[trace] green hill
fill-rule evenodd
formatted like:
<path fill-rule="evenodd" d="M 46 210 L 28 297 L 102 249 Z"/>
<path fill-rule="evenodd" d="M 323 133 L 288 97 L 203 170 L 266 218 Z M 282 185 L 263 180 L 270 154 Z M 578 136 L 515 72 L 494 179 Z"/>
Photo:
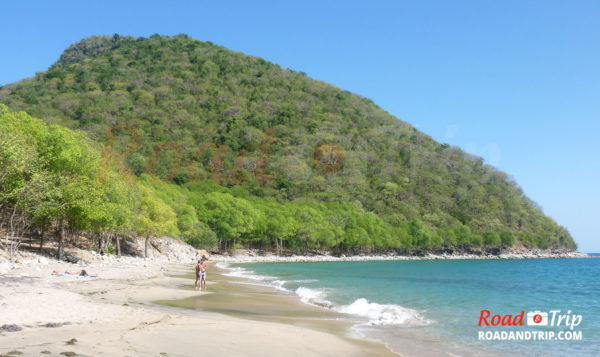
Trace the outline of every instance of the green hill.
<path fill-rule="evenodd" d="M 185 36 L 138 38 L 115 36 L 89 37 L 69 47 L 57 62 L 46 71 L 0 89 L 0 101 L 14 111 L 22 110 L 46 122 L 86 132 L 104 159 L 99 161 L 101 177 L 109 166 L 124 175 L 126 170 L 177 214 L 180 236 L 196 245 L 228 247 L 237 246 L 301 249 L 373 250 L 379 248 L 413 249 L 464 248 L 482 245 L 490 247 L 517 245 L 545 248 L 576 248 L 568 231 L 546 216 L 506 174 L 484 164 L 482 159 L 445 144 L 441 144 L 387 113 L 368 99 L 266 61 Z M 125 156 L 121 165 L 117 156 Z"/>

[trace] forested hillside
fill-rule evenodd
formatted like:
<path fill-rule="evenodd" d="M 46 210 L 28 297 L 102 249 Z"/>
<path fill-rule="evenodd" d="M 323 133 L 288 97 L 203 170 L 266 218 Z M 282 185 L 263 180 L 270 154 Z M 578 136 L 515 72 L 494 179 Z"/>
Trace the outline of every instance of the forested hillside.
<path fill-rule="evenodd" d="M 505 174 L 484 163 L 482 159 L 437 142 L 379 108 L 372 101 L 263 60 L 181 35 L 173 37 L 130 38 L 116 35 L 90 37 L 70 46 L 53 66 L 31 78 L 0 88 L 0 101 L 9 107 L 2 109 L 0 160 L 0 208 L 4 225 L 15 206 L 28 224 L 44 227 L 57 223 L 74 226 L 81 231 L 114 232 L 110 237 L 133 232 L 146 236 L 174 234 L 197 246 L 220 248 L 247 246 L 300 251 L 315 248 L 341 251 L 386 248 L 398 249 L 520 245 L 545 248 L 576 248 L 568 232 L 548 217 Z M 48 185 L 75 185 L 79 191 L 93 192 L 97 200 L 80 201 L 77 195 L 61 191 L 57 207 L 45 214 L 26 208 L 19 197 L 32 198 L 32 208 L 48 200 L 31 194 L 37 171 L 48 175 Z M 72 164 L 49 160 L 51 146 L 67 152 L 85 150 L 86 156 L 70 156 Z M 65 143 L 51 139 L 54 131 L 78 138 Z M 70 179 L 88 182 L 88 186 L 71 184 L 63 177 L 68 170 Z M 33 122 L 38 129 L 34 132 L 20 122 Z M 97 210 L 110 218 L 96 218 Z M 17 110 L 43 120 L 46 125 Z M 86 209 L 74 207 L 86 201 Z M 43 140 L 29 140 L 42 134 Z"/>

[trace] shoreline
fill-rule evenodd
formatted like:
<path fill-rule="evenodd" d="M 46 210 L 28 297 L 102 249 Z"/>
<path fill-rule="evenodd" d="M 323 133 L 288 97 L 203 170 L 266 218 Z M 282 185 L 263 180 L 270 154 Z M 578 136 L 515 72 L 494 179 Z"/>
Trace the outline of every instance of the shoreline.
<path fill-rule="evenodd" d="M 451 338 L 447 339 L 439 338 L 446 335 L 433 333 L 437 331 L 426 331 L 422 329 L 404 325 L 386 326 L 380 327 L 376 321 L 374 326 L 368 326 L 363 323 L 357 322 L 353 327 L 357 327 L 356 331 L 364 331 L 361 336 L 366 339 L 375 339 L 386 345 L 387 348 L 401 356 L 438 356 L 442 355 L 469 356 L 498 356 L 504 353 L 470 344 L 463 340 Z M 305 282 L 301 280 L 292 279 L 318 279 L 313 275 L 309 275 L 305 278 L 294 274 L 294 269 L 287 269 L 276 264 L 270 265 L 270 269 L 260 269 L 258 266 L 269 261 L 248 261 L 253 257 L 242 256 L 243 259 L 231 262 L 226 262 L 220 266 L 227 269 L 232 269 L 231 274 L 236 277 L 240 277 L 260 286 L 269 286 L 273 289 L 280 290 L 280 294 L 289 294 L 295 296 L 295 298 L 313 306 L 317 306 L 327 311 L 344 311 L 346 307 L 353 305 L 352 298 L 356 302 L 362 299 L 360 295 L 353 294 L 351 299 L 338 304 L 327 302 L 327 296 L 313 295 L 313 301 L 303 301 L 304 291 L 295 290 L 300 284 L 283 285 L 290 282 Z M 302 284 L 301 288 L 306 290 L 306 287 L 327 292 L 329 284 L 313 287 Z M 584 257 L 577 254 L 574 258 L 590 258 L 582 264 L 593 263 L 594 256 Z M 258 263 L 254 266 L 245 266 L 244 263 Z M 567 261 L 560 262 L 556 261 L 557 264 L 571 264 Z M 292 265 L 302 270 L 302 264 Z M 295 259 L 303 259 L 307 257 L 288 257 Z M 326 304 L 322 305 L 317 301 L 325 301 Z M 369 257 L 371 261 L 379 257 Z M 294 262 L 287 259 L 282 262 Z M 538 263 L 554 263 L 541 261 Z M 580 262 L 572 261 L 573 265 Z M 330 260 L 326 260 L 335 262 L 340 260 Z M 511 261 L 506 264 L 513 264 Z M 366 303 L 371 302 L 370 298 Z M 356 261 L 356 257 L 351 257 Z"/>
<path fill-rule="evenodd" d="M 596 258 L 583 252 L 571 251 L 531 250 L 524 251 L 512 250 L 495 255 L 491 254 L 460 253 L 458 254 L 438 254 L 428 253 L 424 255 L 377 254 L 373 255 L 361 254 L 363 255 L 342 255 L 338 256 L 329 254 L 301 255 L 277 255 L 270 252 L 255 250 L 238 249 L 229 254 L 210 254 L 210 261 L 230 263 L 274 263 L 297 262 L 325 262 L 348 261 L 376 261 L 399 260 L 491 260 L 502 259 L 506 260 L 513 259 L 565 259 Z"/>
<path fill-rule="evenodd" d="M 384 340 L 363 334 L 350 319 L 338 319 L 340 313 L 302 301 L 297 295 L 284 293 L 269 285 L 249 287 L 249 278 L 227 276 L 216 262 L 237 263 L 399 260 L 468 259 L 587 258 L 585 254 L 573 252 L 567 256 L 560 256 L 472 257 L 463 255 L 414 257 L 400 256 L 352 256 L 348 257 L 318 256 L 254 256 L 255 252 L 244 251 L 234 256 L 211 255 L 207 292 L 193 291 L 193 256 L 174 263 L 166 259 L 148 259 L 129 257 L 95 256 L 92 263 L 82 260 L 77 264 L 57 261 L 32 253 L 20 253 L 17 263 L 0 260 L 0 337 L 0 355 L 16 350 L 31 356 L 48 350 L 53 355 L 70 351 L 78 355 L 119 355 L 136 356 L 157 355 L 164 352 L 169 356 L 195 356 L 200 352 L 198 340 L 205 344 L 204 350 L 225 355 L 276 356 L 283 354 L 325 356 L 349 355 L 434 356 L 455 352 L 462 356 L 482 355 L 481 351 L 455 350 L 445 341 L 429 340 L 409 329 L 398 329 L 397 337 L 402 343 L 403 350 L 394 352 Z M 85 269 L 92 277 L 57 277 L 50 274 L 53 270 L 71 271 Z M 195 306 L 180 306 L 182 301 L 199 304 Z"/>
<path fill-rule="evenodd" d="M 232 269 L 221 266 L 218 262 L 212 261 L 209 266 L 209 288 L 208 294 L 181 299 L 155 302 L 180 309 L 187 309 L 214 312 L 250 321 L 269 322 L 293 326 L 301 326 L 317 331 L 325 332 L 342 338 L 360 346 L 364 354 L 369 355 L 388 356 L 398 356 L 382 341 L 371 339 L 356 332 L 352 321 L 340 317 L 339 313 L 333 310 L 325 309 L 321 306 L 301 301 L 297 295 L 282 290 L 268 284 L 262 284 L 245 276 L 229 275 Z M 193 280 L 193 275 L 190 271 L 189 278 Z"/>
<path fill-rule="evenodd" d="M 21 263 L 10 263 L 9 269 L 0 275 L 0 337 L 0 354 L 10 354 L 15 351 L 28 355 L 117 356 L 196 356 L 202 353 L 232 356 L 330 356 L 395 355 L 382 344 L 353 338 L 336 323 L 317 328 L 305 319 L 292 317 L 287 321 L 252 320 L 205 309 L 185 309 L 157 304 L 158 300 L 176 302 L 185 299 L 196 300 L 200 297 L 217 297 L 218 272 L 213 263 L 206 292 L 193 291 L 193 264 L 172 264 L 164 261 L 127 258 L 104 260 L 83 265 L 60 262 L 31 254 L 24 254 Z M 71 271 L 85 269 L 91 277 L 51 276 L 52 270 Z M 229 286 L 229 290 L 217 298 L 236 298 L 245 293 L 235 286 Z M 280 301 L 280 307 L 288 309 L 289 302 Z M 270 296 L 264 294 L 257 301 Z"/>
<path fill-rule="evenodd" d="M 324 318 L 334 319 L 343 323 L 346 328 L 346 334 L 350 331 L 363 341 L 381 344 L 394 356 L 413 357 L 459 356 L 464 357 L 493 357 L 498 356 L 490 351 L 459 344 L 455 341 L 445 341 L 429 335 L 424 335 L 419 329 L 425 326 L 418 323 L 414 325 L 410 324 L 374 325 L 364 316 L 345 312 L 340 307 L 318 297 L 305 299 L 296 291 L 282 288 L 276 283 L 281 281 L 279 277 L 270 277 L 276 279 L 273 285 L 269 277 L 258 275 L 244 269 L 241 274 L 237 267 L 231 267 L 220 265 L 218 261 L 216 265 L 230 279 L 234 279 L 254 287 L 258 290 L 269 290 L 280 297 L 291 298 L 291 304 L 300 304 L 306 308 L 315 311 Z M 252 319 L 256 318 L 249 314 L 243 318 Z M 338 329 L 337 333 L 344 333 Z M 234 264 L 245 264 L 243 263 L 230 263 Z"/>

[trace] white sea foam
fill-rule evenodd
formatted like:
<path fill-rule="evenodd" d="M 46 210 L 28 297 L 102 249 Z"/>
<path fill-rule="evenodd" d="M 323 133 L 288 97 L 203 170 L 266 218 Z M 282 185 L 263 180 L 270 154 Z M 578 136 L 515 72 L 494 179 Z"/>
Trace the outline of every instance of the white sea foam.
<path fill-rule="evenodd" d="M 370 303 L 366 298 L 360 298 L 348 305 L 334 307 L 333 309 L 341 313 L 349 314 L 366 317 L 371 325 L 379 325 L 383 326 L 388 325 L 417 324 L 422 324 L 426 322 L 418 315 L 417 311 L 394 304 L 386 304 Z"/>
<path fill-rule="evenodd" d="M 277 289 L 283 291 L 290 291 L 283 286 L 288 282 L 284 280 L 275 280 L 271 282 L 271 285 L 275 287 Z"/>
<path fill-rule="evenodd" d="M 318 282 L 318 280 L 316 279 L 303 279 L 299 280 L 292 280 L 292 282 L 299 283 L 311 283 Z"/>
<path fill-rule="evenodd" d="M 222 274 L 225 276 L 235 277 L 249 279 L 260 283 L 256 285 L 270 286 L 282 291 L 290 291 L 284 288 L 284 286 L 287 281 L 283 280 L 280 280 L 276 277 L 262 275 L 256 274 L 253 270 L 248 270 L 242 267 L 232 267 L 227 263 L 220 262 L 215 265 L 219 268 L 229 270 L 229 272 Z"/>
<path fill-rule="evenodd" d="M 260 275 L 255 273 L 254 271 L 239 267 L 232 267 L 234 268 L 229 268 L 229 272 L 222 275 L 234 277 L 245 278 L 257 281 L 272 281 L 277 279 L 276 277 Z"/>
<path fill-rule="evenodd" d="M 301 301 L 307 304 L 316 305 L 322 307 L 330 308 L 334 305 L 331 302 L 325 299 L 326 293 L 322 290 L 313 289 L 304 287 L 298 287 L 295 292 L 299 296 Z"/>
<path fill-rule="evenodd" d="M 228 269 L 230 268 L 230 264 L 226 262 L 217 262 L 216 265 L 217 268 L 224 269 Z"/>

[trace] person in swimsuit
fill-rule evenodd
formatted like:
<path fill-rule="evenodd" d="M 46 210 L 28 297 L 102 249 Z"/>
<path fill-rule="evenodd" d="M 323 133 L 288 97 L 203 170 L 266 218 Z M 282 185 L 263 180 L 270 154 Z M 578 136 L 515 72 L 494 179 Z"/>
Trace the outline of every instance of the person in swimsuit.
<path fill-rule="evenodd" d="M 195 268 L 196 270 L 196 274 L 195 289 L 198 290 L 200 289 L 201 285 L 202 284 L 199 284 L 201 276 L 201 263 L 204 262 L 199 260 L 198 263 Z"/>
<path fill-rule="evenodd" d="M 200 280 L 201 288 L 202 290 L 206 290 L 206 272 L 207 268 L 206 259 L 203 255 L 200 265 Z"/>
<path fill-rule="evenodd" d="M 80 276 L 84 277 L 88 276 L 88 273 L 85 271 L 87 270 L 73 271 L 75 272 L 66 271 L 63 273 L 62 274 L 60 273 L 56 270 L 55 269 L 52 273 L 52 275 L 62 275 L 67 276 L 65 275 L 76 276 Z"/>

